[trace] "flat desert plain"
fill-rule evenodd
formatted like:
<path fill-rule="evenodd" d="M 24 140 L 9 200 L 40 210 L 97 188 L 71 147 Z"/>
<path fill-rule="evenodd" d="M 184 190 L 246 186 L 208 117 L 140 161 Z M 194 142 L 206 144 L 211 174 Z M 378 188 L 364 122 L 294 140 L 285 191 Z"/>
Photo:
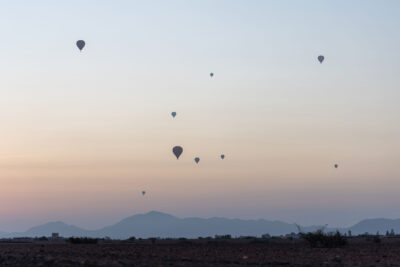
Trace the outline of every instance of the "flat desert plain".
<path fill-rule="evenodd" d="M 400 239 L 383 240 L 379 243 L 362 240 L 353 240 L 343 248 L 311 248 L 307 243 L 293 240 L 265 241 L 254 241 L 238 242 L 234 241 L 214 242 L 198 242 L 194 241 L 174 242 L 134 242 L 130 243 L 116 242 L 93 244 L 73 244 L 65 243 L 61 244 L 43 243 L 18 244 L 4 243 L 0 244 L 0 266 L 389 266 L 400 266 Z"/>

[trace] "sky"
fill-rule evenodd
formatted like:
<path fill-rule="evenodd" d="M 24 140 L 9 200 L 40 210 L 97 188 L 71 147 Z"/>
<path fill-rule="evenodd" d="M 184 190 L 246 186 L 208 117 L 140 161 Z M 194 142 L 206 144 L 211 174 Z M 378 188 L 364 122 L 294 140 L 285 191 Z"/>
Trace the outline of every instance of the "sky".
<path fill-rule="evenodd" d="M 400 156 L 400 112 L 399 97 L 400 71 L 399 1 L 379 0 L 291 0 L 211 0 L 195 1 L 171 0 L 113 1 L 99 0 L 37 1 L 0 1 L 0 231 L 21 231 L 38 224 L 58 220 L 90 229 L 97 229 L 134 214 L 156 210 L 182 217 L 219 217 L 278 220 L 305 225 L 349 226 L 365 218 L 400 218 L 400 171 L 398 167 Z M 180 160 L 174 158 L 171 148 L 180 144 L 184 150 Z M 76 40 L 85 39 L 86 45 L 81 53 L 76 46 Z M 317 61 L 318 55 L 326 56 L 322 65 Z M 174 120 L 170 115 L 173 110 L 178 113 Z M 200 157 L 200 164 L 195 164 L 194 157 Z"/>

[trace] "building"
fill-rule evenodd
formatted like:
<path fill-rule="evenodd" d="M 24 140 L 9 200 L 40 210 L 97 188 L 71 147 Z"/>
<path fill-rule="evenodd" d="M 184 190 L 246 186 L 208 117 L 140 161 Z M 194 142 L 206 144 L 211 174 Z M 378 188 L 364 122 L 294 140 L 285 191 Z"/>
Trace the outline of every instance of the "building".
<path fill-rule="evenodd" d="M 58 239 L 59 237 L 59 233 L 52 233 L 51 238 L 54 239 Z"/>

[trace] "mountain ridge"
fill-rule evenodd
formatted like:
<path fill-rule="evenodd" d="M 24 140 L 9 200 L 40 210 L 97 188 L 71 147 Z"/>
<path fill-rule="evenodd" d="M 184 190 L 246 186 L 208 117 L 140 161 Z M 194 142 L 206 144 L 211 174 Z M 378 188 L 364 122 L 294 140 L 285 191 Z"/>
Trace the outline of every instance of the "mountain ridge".
<path fill-rule="evenodd" d="M 177 238 L 181 237 L 192 238 L 203 237 L 228 234 L 234 236 L 259 236 L 266 234 L 273 236 L 285 235 L 293 232 L 298 233 L 297 225 L 277 220 L 271 221 L 263 219 L 234 219 L 222 217 L 201 218 L 195 217 L 180 218 L 166 213 L 155 211 L 151 211 L 147 213 L 136 214 L 122 219 L 114 224 L 95 230 L 89 230 L 59 221 L 54 221 L 32 227 L 23 232 L 16 232 L 12 233 L 0 232 L 0 238 L 23 237 L 31 237 L 50 236 L 54 231 L 65 237 L 94 237 L 98 238 L 107 237 L 118 239 L 125 239 L 134 236 L 138 238 L 158 237 L 165 238 Z M 326 228 L 325 231 L 339 231 L 343 233 L 350 230 L 353 235 L 362 234 L 366 232 L 373 233 L 379 232 L 382 234 L 392 229 L 396 232 L 400 232 L 400 219 L 393 219 L 377 218 L 375 219 L 366 219 L 346 228 Z M 324 226 L 302 226 L 301 230 L 305 232 L 314 231 Z"/>

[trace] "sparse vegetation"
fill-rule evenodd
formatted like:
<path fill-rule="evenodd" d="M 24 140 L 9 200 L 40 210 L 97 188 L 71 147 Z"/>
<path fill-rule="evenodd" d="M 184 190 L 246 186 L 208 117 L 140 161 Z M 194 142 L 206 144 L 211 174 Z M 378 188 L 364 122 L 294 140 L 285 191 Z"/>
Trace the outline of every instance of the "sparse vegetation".
<path fill-rule="evenodd" d="M 309 243 L 311 247 L 316 247 L 333 248 L 342 247 L 348 244 L 347 239 L 338 231 L 335 232 L 337 233 L 325 233 L 321 230 L 319 230 L 315 232 L 304 233 L 300 233 L 300 237 Z"/>

